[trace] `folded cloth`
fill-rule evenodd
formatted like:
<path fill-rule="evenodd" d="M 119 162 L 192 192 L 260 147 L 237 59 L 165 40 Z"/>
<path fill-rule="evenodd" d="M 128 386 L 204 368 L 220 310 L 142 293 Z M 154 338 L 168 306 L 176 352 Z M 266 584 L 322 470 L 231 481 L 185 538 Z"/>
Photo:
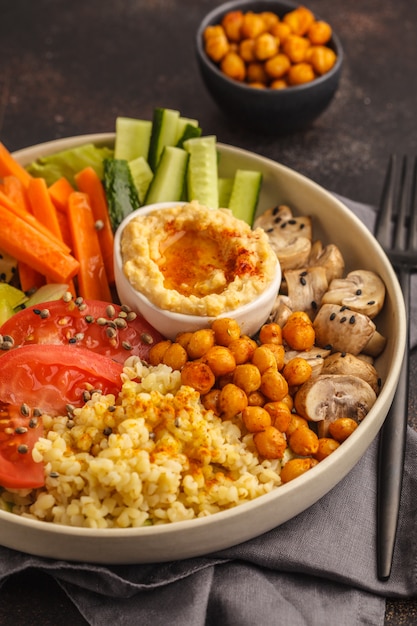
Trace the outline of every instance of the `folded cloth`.
<path fill-rule="evenodd" d="M 37 568 L 53 576 L 89 623 L 95 626 L 112 623 L 122 626 L 133 623 L 205 626 L 244 626 L 282 624 L 309 626 L 366 624 L 376 626 L 384 624 L 385 596 L 408 597 L 417 595 L 417 520 L 415 516 L 415 495 L 417 491 L 417 433 L 408 427 L 405 466 L 398 531 L 391 577 L 387 582 L 378 581 L 376 570 L 376 480 L 378 437 L 348 475 L 332 490 L 307 510 L 286 523 L 257 538 L 208 556 L 161 564 L 108 566 L 54 561 L 24 554 L 5 548 L 0 548 L 0 583 L 13 574 L 31 568 Z M 372 231 L 376 213 L 369 207 L 340 198 Z M 416 285 L 413 281 L 413 308 L 412 321 L 416 319 Z M 416 345 L 417 324 L 412 332 L 412 346 Z"/>

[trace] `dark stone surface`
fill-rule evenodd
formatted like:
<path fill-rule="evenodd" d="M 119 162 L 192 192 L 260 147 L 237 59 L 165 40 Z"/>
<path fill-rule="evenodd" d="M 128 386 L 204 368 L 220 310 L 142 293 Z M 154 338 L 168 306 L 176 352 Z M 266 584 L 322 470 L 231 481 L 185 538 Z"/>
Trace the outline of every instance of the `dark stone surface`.
<path fill-rule="evenodd" d="M 11 150 L 61 137 L 113 130 L 116 116 L 121 115 L 150 119 L 155 106 L 176 108 L 189 117 L 198 118 L 205 134 L 216 134 L 219 141 L 249 149 L 294 168 L 329 189 L 363 202 L 378 204 L 382 187 L 382 178 L 390 152 L 417 153 L 416 111 L 417 107 L 417 82 L 415 76 L 417 52 L 417 3 L 401 0 L 391 3 L 373 0 L 314 0 L 308 6 L 333 25 L 344 46 L 345 59 L 339 91 L 327 110 L 308 130 L 284 137 L 250 132 L 222 114 L 208 96 L 198 73 L 194 50 L 194 34 L 203 15 L 220 3 L 212 0 L 66 0 L 15 0 L 11 2 L 0 0 L 0 140 Z M 76 626 L 86 623 L 56 583 L 49 577 L 38 572 L 28 572 L 11 578 L 2 588 L 0 596 L 0 623 L 6 625 L 57 624 Z M 387 600 L 386 625 L 417 624 L 417 600 Z M 411 384 L 411 423 L 417 428 L 416 385 Z M 411 380 L 417 378 L 417 357 L 413 354 Z"/>

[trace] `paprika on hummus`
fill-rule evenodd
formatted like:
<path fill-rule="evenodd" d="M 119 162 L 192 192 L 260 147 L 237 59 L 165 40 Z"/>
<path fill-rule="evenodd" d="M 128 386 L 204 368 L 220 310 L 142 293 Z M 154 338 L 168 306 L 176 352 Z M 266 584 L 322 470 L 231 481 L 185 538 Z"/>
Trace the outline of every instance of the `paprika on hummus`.
<path fill-rule="evenodd" d="M 156 210 L 149 213 L 137 216 L 128 222 L 121 235 L 121 254 L 124 273 L 133 287 L 161 309 L 197 316 L 215 316 L 250 302 L 266 289 L 276 275 L 278 260 L 263 229 L 259 228 L 252 230 L 248 224 L 234 217 L 229 209 L 209 209 L 194 201 L 189 203 Z"/>

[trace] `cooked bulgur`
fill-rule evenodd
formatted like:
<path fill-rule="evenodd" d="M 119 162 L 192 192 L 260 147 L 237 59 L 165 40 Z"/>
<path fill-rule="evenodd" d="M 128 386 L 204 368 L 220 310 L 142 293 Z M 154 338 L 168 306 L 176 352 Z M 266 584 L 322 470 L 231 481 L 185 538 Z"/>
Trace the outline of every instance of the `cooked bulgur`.
<path fill-rule="evenodd" d="M 246 434 L 239 419 L 225 421 L 203 408 L 197 391 L 181 384 L 181 374 L 164 365 L 152 367 L 133 357 L 126 362 L 123 387 L 119 397 L 94 393 L 82 408 L 75 409 L 71 415 L 51 418 L 44 414 L 45 436 L 38 441 L 33 452 L 35 460 L 45 463 L 45 486 L 36 490 L 5 490 L 2 494 L 3 504 L 17 514 L 54 523 L 95 528 L 134 527 L 172 522 L 206 516 L 235 506 L 269 492 L 280 483 L 281 460 L 261 460 L 257 454 L 252 434 Z"/>

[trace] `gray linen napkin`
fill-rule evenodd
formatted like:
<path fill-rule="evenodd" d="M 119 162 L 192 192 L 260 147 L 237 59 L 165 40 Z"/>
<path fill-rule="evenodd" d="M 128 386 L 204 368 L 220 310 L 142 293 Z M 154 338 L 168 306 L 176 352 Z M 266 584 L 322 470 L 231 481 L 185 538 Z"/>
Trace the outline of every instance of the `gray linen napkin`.
<path fill-rule="evenodd" d="M 398 534 L 391 577 L 388 582 L 379 582 L 376 572 L 376 532 L 375 523 L 376 493 L 377 439 L 347 476 L 330 492 L 306 511 L 286 523 L 259 537 L 229 549 L 204 557 L 153 565 L 106 566 L 47 560 L 0 547 L 0 585 L 11 575 L 29 568 L 38 568 L 54 577 L 91 625 L 98 626 L 111 623 L 122 626 L 134 623 L 180 626 L 216 626 L 290 624 L 294 626 L 309 626 L 365 624 L 375 626 L 384 624 L 385 596 L 409 597 L 417 595 L 417 520 L 415 516 L 415 495 L 417 491 L 417 433 L 408 428 L 406 456 Z M 341 198 L 369 228 L 373 228 L 375 213 L 369 207 Z M 412 320 L 416 320 L 417 286 L 413 280 L 413 309 Z M 413 325 L 412 346 L 417 344 L 417 325 Z"/>

